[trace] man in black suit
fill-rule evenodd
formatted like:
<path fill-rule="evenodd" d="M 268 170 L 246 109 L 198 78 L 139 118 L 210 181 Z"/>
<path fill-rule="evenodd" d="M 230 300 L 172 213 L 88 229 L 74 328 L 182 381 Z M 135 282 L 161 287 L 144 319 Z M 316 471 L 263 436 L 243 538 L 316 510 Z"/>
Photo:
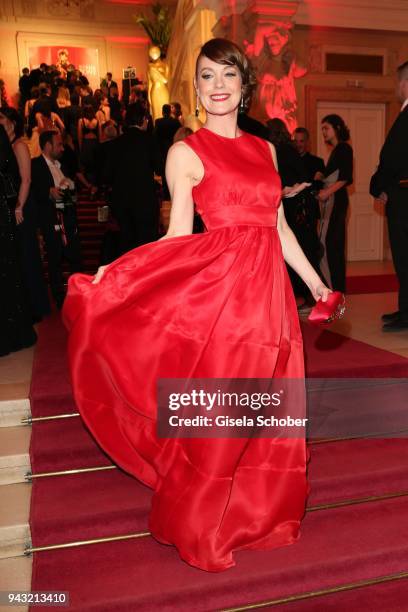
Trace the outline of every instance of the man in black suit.
<path fill-rule="evenodd" d="M 306 181 L 313 182 L 316 178 L 316 173 L 323 175 L 325 167 L 323 159 L 310 153 L 309 148 L 310 138 L 309 131 L 303 127 L 299 127 L 295 129 L 293 136 L 294 143 L 297 150 L 301 157 L 308 176 Z M 319 176 L 320 180 L 323 177 Z"/>
<path fill-rule="evenodd" d="M 47 64 L 43 63 L 41 63 L 39 67 L 32 70 L 31 69 L 30 76 L 30 89 L 35 86 L 39 86 L 39 84 L 45 82 L 46 78 L 47 70 Z"/>
<path fill-rule="evenodd" d="M 25 106 L 26 101 L 31 98 L 31 84 L 30 73 L 29 68 L 23 68 L 22 75 L 19 80 L 19 90 L 20 94 L 19 107 L 20 111 L 23 111 Z"/>
<path fill-rule="evenodd" d="M 109 99 L 111 96 L 111 89 L 114 88 L 118 89 L 117 81 L 116 83 L 112 78 L 112 73 L 107 71 L 106 78 L 102 80 L 101 84 L 101 88 L 107 90 L 107 95 Z"/>
<path fill-rule="evenodd" d="M 159 207 L 155 189 L 154 172 L 157 167 L 157 157 L 152 136 L 145 130 L 147 122 L 143 105 L 139 103 L 128 105 L 126 116 L 126 126 L 124 134 L 112 141 L 106 151 L 105 167 L 103 174 L 106 184 L 112 186 L 112 209 L 120 228 L 120 251 L 124 253 L 140 245 L 157 240 L 158 236 L 159 214 Z"/>
<path fill-rule="evenodd" d="M 408 329 L 408 184 L 408 61 L 397 68 L 398 84 L 397 90 L 399 99 L 402 104 L 401 111 L 390 130 L 380 153 L 380 162 L 377 170 L 371 179 L 370 186 L 370 194 L 385 205 L 388 224 L 389 238 L 394 265 L 399 282 L 398 311 L 382 315 L 383 331 L 390 332 Z"/>
<path fill-rule="evenodd" d="M 308 130 L 304 127 L 299 127 L 295 129 L 293 136 L 293 143 L 299 155 L 303 165 L 305 182 L 308 182 L 312 184 L 310 188 L 304 190 L 300 196 L 304 203 L 303 212 L 298 218 L 299 222 L 297 229 L 297 238 L 304 252 L 318 273 L 320 273 L 319 267 L 320 257 L 320 243 L 317 226 L 320 215 L 320 209 L 318 201 L 313 194 L 323 187 L 322 179 L 325 168 L 323 159 L 310 153 L 310 135 Z M 298 307 L 299 312 L 306 314 L 315 303 L 309 291 L 305 285 L 301 282 L 302 292 L 305 302 Z"/>
<path fill-rule="evenodd" d="M 52 294 L 58 308 L 62 307 L 65 294 L 62 267 L 62 262 L 64 258 L 68 261 L 71 273 L 82 271 L 81 256 L 75 209 L 74 205 L 64 205 L 64 189 L 74 190 L 74 182 L 64 175 L 59 159 L 62 155 L 64 149 L 61 136 L 58 132 L 50 131 L 45 131 L 40 134 L 39 142 L 43 154 L 33 159 L 32 164 L 31 191 L 35 204 L 38 221 L 45 244 L 47 254 L 49 278 Z"/>
<path fill-rule="evenodd" d="M 165 175 L 165 168 L 168 151 L 173 142 L 175 133 L 181 126 L 179 120 L 172 117 L 171 114 L 171 104 L 165 104 L 162 108 L 162 118 L 158 118 L 155 122 L 155 125 L 153 133 L 159 157 L 159 173 L 162 179 L 163 191 L 164 200 L 169 200 L 170 196 L 167 185 Z"/>

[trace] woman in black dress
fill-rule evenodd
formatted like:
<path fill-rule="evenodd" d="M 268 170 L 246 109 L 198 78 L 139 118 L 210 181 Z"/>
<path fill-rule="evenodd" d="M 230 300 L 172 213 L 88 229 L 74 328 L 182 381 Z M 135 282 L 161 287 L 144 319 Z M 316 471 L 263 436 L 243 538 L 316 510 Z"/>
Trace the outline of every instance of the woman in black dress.
<path fill-rule="evenodd" d="M 50 314 L 50 305 L 43 272 L 43 268 L 37 236 L 38 216 L 37 205 L 30 190 L 31 176 L 31 162 L 28 148 L 23 139 L 24 129 L 23 119 L 13 107 L 0 108 L 0 123 L 4 128 L 8 136 L 17 164 L 16 175 L 14 180 L 15 185 L 19 187 L 15 206 L 17 248 L 21 262 L 21 269 L 23 285 L 26 293 L 26 300 L 31 309 L 33 322 L 38 322 L 46 315 Z"/>
<path fill-rule="evenodd" d="M 333 147 L 325 169 L 324 178 L 324 188 L 318 194 L 318 198 L 321 208 L 321 224 L 320 233 L 323 250 L 323 256 L 320 263 L 320 270 L 328 286 L 335 290 L 345 292 L 345 281 L 346 273 L 345 254 L 346 232 L 346 217 L 349 203 L 347 190 L 347 186 L 353 183 L 353 151 L 348 142 L 350 135 L 349 131 L 342 118 L 334 113 L 323 118 L 322 123 L 322 131 L 325 143 Z"/>
<path fill-rule="evenodd" d="M 17 163 L 8 137 L 4 128 L 0 124 L 0 296 L 0 356 L 33 345 L 36 340 L 36 335 L 31 322 L 31 317 L 25 299 L 21 280 L 20 267 L 16 239 L 16 216 L 15 209 L 18 192 L 19 173 Z"/>

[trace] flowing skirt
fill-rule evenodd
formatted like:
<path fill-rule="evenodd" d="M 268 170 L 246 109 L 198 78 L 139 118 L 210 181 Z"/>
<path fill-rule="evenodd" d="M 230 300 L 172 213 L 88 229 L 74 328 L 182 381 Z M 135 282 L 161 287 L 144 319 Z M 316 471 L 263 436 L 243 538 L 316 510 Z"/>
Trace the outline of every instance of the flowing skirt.
<path fill-rule="evenodd" d="M 69 331 L 69 358 L 75 399 L 85 422 L 102 447 L 118 465 L 154 490 L 149 526 L 153 536 L 162 543 L 174 544 L 185 561 L 206 571 L 220 571 L 234 565 L 233 551 L 250 548 L 272 548 L 292 543 L 297 539 L 307 493 L 305 440 L 278 438 L 162 439 L 156 435 L 157 416 L 156 383 L 158 378 L 304 378 L 303 349 L 295 301 L 286 270 L 276 227 L 231 226 L 204 233 L 167 239 L 144 245 L 126 254 L 111 264 L 98 285 L 91 284 L 92 277 L 80 274 L 71 276 L 63 313 Z"/>

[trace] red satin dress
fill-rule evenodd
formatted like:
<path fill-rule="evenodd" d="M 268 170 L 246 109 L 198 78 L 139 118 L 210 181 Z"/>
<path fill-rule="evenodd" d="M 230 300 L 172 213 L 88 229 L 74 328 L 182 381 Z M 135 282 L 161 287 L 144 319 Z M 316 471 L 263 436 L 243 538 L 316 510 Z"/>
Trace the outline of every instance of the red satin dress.
<path fill-rule="evenodd" d="M 154 490 L 149 525 L 152 535 L 162 543 L 175 545 L 185 562 L 208 571 L 221 571 L 234 565 L 233 550 L 277 548 L 297 541 L 307 493 L 305 440 L 301 439 L 236 438 L 222 439 L 159 439 L 156 434 L 156 378 L 302 378 L 304 374 L 303 349 L 295 301 L 284 262 L 276 223 L 282 188 L 267 142 L 246 133 L 233 139 L 218 135 L 204 127 L 183 141 L 200 157 L 206 174 L 192 193 L 207 232 L 171 238 L 140 246 L 110 264 L 99 284 L 90 284 L 93 277 L 81 274 L 71 276 L 63 314 L 69 333 L 69 358 L 75 399 L 82 417 L 98 442 L 118 465 Z"/>

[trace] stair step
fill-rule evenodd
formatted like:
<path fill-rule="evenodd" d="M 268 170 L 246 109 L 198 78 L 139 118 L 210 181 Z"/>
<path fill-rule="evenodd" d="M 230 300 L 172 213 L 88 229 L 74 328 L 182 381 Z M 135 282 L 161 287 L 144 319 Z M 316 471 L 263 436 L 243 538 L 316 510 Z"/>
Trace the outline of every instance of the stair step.
<path fill-rule="evenodd" d="M 366 611 L 375 612 L 406 612 L 407 608 L 406 604 L 408 584 L 407 578 L 399 579 L 392 575 L 377 578 L 383 582 L 364 586 L 363 582 L 354 583 L 343 585 L 344 591 L 337 591 L 318 597 L 309 597 L 303 600 L 298 600 L 280 605 L 274 606 L 270 609 L 276 612 L 343 612 L 348 610 L 352 612 L 362 612 Z"/>
<path fill-rule="evenodd" d="M 58 588 L 71 592 L 70 612 L 93 610 L 100 612 L 111 612 L 125 609 L 143 611 L 176 609 L 180 612 L 217 610 L 290 596 L 296 594 L 334 587 L 404 571 L 408 568 L 408 497 L 383 502 L 310 513 L 303 520 L 300 540 L 290 546 L 268 551 L 240 551 L 235 553 L 236 567 L 225 572 L 215 573 L 200 571 L 181 562 L 176 548 L 159 544 L 152 537 L 37 553 L 35 557 L 36 569 L 36 589 L 47 590 L 54 586 L 58 571 Z"/>
<path fill-rule="evenodd" d="M 0 430 L 3 428 L 22 425 L 22 419 L 29 417 L 31 413 L 30 406 L 30 402 L 28 398 L 24 398 L 20 399 L 0 400 Z"/>
<path fill-rule="evenodd" d="M 6 592 L 11 591 L 29 592 L 31 589 L 32 557 L 25 556 L 23 557 L 19 557 L 4 559 L 0 559 L 0 591 Z M 28 605 L 22 605 L 17 606 L 18 612 L 28 611 Z M 0 606 L 0 610 L 6 612 L 13 608 Z"/>
<path fill-rule="evenodd" d="M 5 485 L 0 487 L 0 559 L 19 556 L 23 555 L 25 547 L 30 543 L 29 513 L 31 493 L 31 485 L 27 483 L 19 483 Z"/>
<path fill-rule="evenodd" d="M 33 358 L 35 347 L 31 347 L 3 356 L 0 360 L 0 406 L 3 401 L 7 403 L 13 400 L 25 400 L 29 397 L 31 374 L 33 362 Z M 5 403 L 3 406 L 5 413 L 9 413 L 9 407 Z M 1 413 L 3 408 L 0 408 L 0 423 L 2 420 Z"/>
<path fill-rule="evenodd" d="M 112 464 L 111 460 L 104 454 L 84 425 L 80 416 L 57 421 L 49 421 L 33 424 L 33 433 L 31 443 L 32 467 L 33 473 L 39 473 L 63 470 L 84 468 L 90 466 L 94 467 Z M 63 435 L 60 434 L 63 427 Z"/>
<path fill-rule="evenodd" d="M 106 471 L 69 475 L 53 478 L 41 478 L 36 481 L 36 499 L 41 501 L 42 512 L 32 518 L 35 526 L 32 536 L 34 546 L 45 546 L 58 542 L 58 531 L 64 524 L 64 533 L 70 533 L 70 540 L 93 539 L 147 530 L 152 491 L 119 469 Z M 406 440 L 369 440 L 371 441 L 345 442 L 322 445 L 313 449 L 309 472 L 311 491 L 307 504 L 308 508 L 365 499 L 400 492 L 408 492 L 408 470 L 407 445 Z M 79 435 L 73 435 L 74 428 L 69 436 L 78 441 Z M 84 436 L 83 443 L 90 443 Z M 358 451 L 353 451 L 353 443 Z M 373 469 L 377 462 L 377 470 Z"/>
<path fill-rule="evenodd" d="M 0 428 L 0 485 L 6 485 L 16 483 L 25 483 L 25 474 L 30 471 L 29 449 L 31 434 L 31 428 L 27 426 L 19 426 L 15 427 L 4 427 Z"/>
<path fill-rule="evenodd" d="M 152 494 L 150 489 L 120 470 L 105 471 L 57 477 L 37 479 L 35 483 L 36 499 L 41 501 L 41 512 L 37 512 L 33 518 L 32 542 L 34 547 L 52 545 L 60 542 L 62 532 L 64 541 L 71 541 L 92 539 L 115 536 L 122 533 L 132 533 L 148 530 L 148 517 Z"/>
<path fill-rule="evenodd" d="M 404 439 L 372 439 L 345 441 L 333 443 L 311 445 L 311 460 L 309 466 L 308 477 L 311 483 L 311 490 L 308 500 L 308 505 L 331 503 L 342 497 L 347 498 L 381 495 L 389 492 L 390 488 L 396 491 L 408 490 L 408 440 Z"/>

